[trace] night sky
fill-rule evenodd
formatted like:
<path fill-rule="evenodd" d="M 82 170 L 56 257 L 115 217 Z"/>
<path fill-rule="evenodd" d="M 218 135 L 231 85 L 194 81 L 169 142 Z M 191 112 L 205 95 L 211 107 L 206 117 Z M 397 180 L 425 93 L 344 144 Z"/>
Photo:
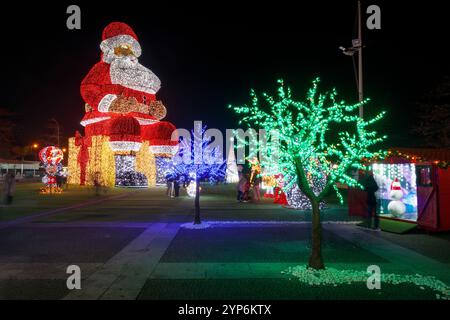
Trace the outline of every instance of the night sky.
<path fill-rule="evenodd" d="M 75 130 L 81 130 L 79 123 L 84 113 L 84 103 L 79 92 L 80 82 L 94 64 L 100 60 L 101 31 L 111 21 L 123 21 L 130 25 L 138 35 L 143 52 L 139 61 L 154 72 L 162 81 L 162 87 L 157 96 L 168 108 L 168 119 L 178 127 L 191 128 L 194 120 L 203 120 L 208 126 L 221 129 L 237 127 L 237 119 L 227 108 L 227 104 L 241 104 L 249 101 L 249 90 L 275 92 L 277 78 L 283 78 L 292 88 L 296 97 L 303 99 L 313 77 L 321 76 L 324 91 L 336 87 L 342 98 L 349 102 L 356 102 L 357 96 L 352 59 L 340 53 L 339 46 L 349 46 L 356 33 L 356 1 L 319 1 L 307 5 L 299 1 L 296 6 L 279 1 L 243 6 L 243 1 L 192 5 L 191 1 L 182 6 L 176 2 L 161 6 L 152 1 L 136 2 L 99 2 L 95 5 L 79 1 L 82 13 L 82 30 L 70 30 L 66 29 L 66 8 L 70 3 L 23 5 L 18 2 L 3 13 L 1 21 L 2 39 L 1 106 L 15 113 L 17 144 L 31 143 L 45 132 L 49 118 L 55 118 L 62 124 L 64 136 L 72 136 Z M 426 1 L 418 5 L 411 1 L 366 1 L 363 5 L 378 4 L 382 12 L 382 30 L 364 30 L 365 52 L 365 96 L 373 99 L 366 112 L 368 116 L 383 109 L 389 111 L 382 128 L 389 136 L 390 146 L 412 146 L 421 144 L 411 131 L 417 118 L 417 102 L 445 76 L 450 74 L 449 51 L 446 45 L 449 38 L 449 13 L 443 8 L 444 1 Z"/>

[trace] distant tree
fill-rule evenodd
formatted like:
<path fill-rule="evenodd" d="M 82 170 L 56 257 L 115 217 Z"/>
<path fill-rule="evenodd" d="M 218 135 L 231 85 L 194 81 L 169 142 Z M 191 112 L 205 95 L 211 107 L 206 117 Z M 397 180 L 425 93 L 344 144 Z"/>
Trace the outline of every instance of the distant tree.
<path fill-rule="evenodd" d="M 62 131 L 63 127 L 60 124 L 56 119 L 52 118 L 53 119 L 49 119 L 44 127 L 44 131 L 40 136 L 40 141 L 41 141 L 43 145 L 49 146 L 51 145 L 55 146 L 62 147 L 62 143 L 63 141 L 67 141 L 66 137 L 62 137 Z"/>
<path fill-rule="evenodd" d="M 0 156 L 9 156 L 11 146 L 13 145 L 14 136 L 13 132 L 14 128 L 14 124 L 11 118 L 13 114 L 6 109 L 0 107 Z"/>
<path fill-rule="evenodd" d="M 178 152 L 173 159 L 168 173 L 180 184 L 188 185 L 195 182 L 195 197 L 194 201 L 195 211 L 194 224 L 201 224 L 200 211 L 200 182 L 207 182 L 214 184 L 224 182 L 226 173 L 226 162 L 223 158 L 218 146 L 215 147 L 210 138 L 206 134 L 206 127 L 201 127 L 191 131 L 193 139 L 181 139 Z M 197 160 L 200 152 L 202 160 L 199 164 Z M 200 141 L 199 146 L 196 146 L 196 141 Z"/>
<path fill-rule="evenodd" d="M 443 81 L 435 88 L 426 94 L 424 98 L 419 104 L 419 110 L 420 114 L 418 116 L 419 120 L 414 130 L 423 137 L 428 146 L 435 147 L 446 148 L 450 147 L 450 77 L 445 77 Z"/>
<path fill-rule="evenodd" d="M 293 99 L 290 88 L 286 88 L 281 80 L 278 94 L 274 97 L 264 93 L 262 103 L 255 92 L 251 91 L 251 105 L 235 106 L 230 106 L 241 118 L 240 122 L 255 128 L 264 128 L 267 132 L 267 140 L 274 136 L 278 137 L 279 168 L 281 169 L 287 183 L 295 183 L 309 200 L 312 207 L 312 221 L 311 252 L 308 265 L 314 269 L 321 269 L 325 268 L 322 256 L 322 232 L 320 203 L 330 190 L 334 189 L 342 203 L 342 198 L 335 182 L 339 182 L 352 186 L 363 188 L 349 173 L 353 167 L 364 169 L 362 163 L 364 159 L 376 157 L 384 154 L 382 150 L 372 151 L 373 145 L 386 139 L 370 129 L 370 125 L 382 118 L 385 112 L 382 112 L 372 119 L 364 120 L 359 117 L 358 110 L 360 103 L 349 105 L 342 101 L 337 101 L 336 89 L 326 93 L 319 93 L 318 88 L 319 79 L 315 79 L 304 103 Z M 314 187 L 314 180 L 325 178 L 326 183 L 319 191 Z"/>
<path fill-rule="evenodd" d="M 26 157 L 34 155 L 34 154 L 38 151 L 33 149 L 33 146 L 29 145 L 31 146 L 14 146 L 11 148 L 11 152 L 13 156 L 17 159 L 24 160 Z"/>

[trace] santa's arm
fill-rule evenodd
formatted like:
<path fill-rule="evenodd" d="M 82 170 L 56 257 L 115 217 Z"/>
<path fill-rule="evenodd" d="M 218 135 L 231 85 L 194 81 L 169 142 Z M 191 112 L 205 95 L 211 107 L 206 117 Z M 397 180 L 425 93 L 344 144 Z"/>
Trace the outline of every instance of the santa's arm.
<path fill-rule="evenodd" d="M 101 112 L 108 112 L 111 105 L 123 92 L 124 88 L 123 86 L 115 84 L 111 84 L 109 73 L 109 65 L 103 63 L 99 63 L 94 66 L 83 80 L 81 84 L 80 91 L 83 98 L 91 107 Z"/>
<path fill-rule="evenodd" d="M 81 86 L 81 93 L 84 100 L 92 107 L 97 110 L 101 112 L 108 112 L 111 105 L 123 92 L 123 87 L 119 85 L 101 85 L 87 84 Z"/>

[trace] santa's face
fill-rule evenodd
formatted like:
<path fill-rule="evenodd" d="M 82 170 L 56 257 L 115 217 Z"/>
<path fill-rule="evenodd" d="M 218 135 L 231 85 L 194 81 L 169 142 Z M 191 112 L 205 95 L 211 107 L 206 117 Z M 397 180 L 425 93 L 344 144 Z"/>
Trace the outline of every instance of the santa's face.
<path fill-rule="evenodd" d="M 123 44 L 115 48 L 114 49 L 114 55 L 118 57 L 124 56 L 128 56 L 132 55 L 135 56 L 135 55 L 132 49 L 131 45 L 127 44 Z"/>
<path fill-rule="evenodd" d="M 151 94 L 156 94 L 160 87 L 160 80 L 154 73 L 139 63 L 137 58 L 131 53 L 130 49 L 124 48 L 115 50 L 117 53 L 111 63 L 110 71 L 111 81 L 114 84 L 119 84 L 125 87 L 139 91 L 145 92 Z"/>

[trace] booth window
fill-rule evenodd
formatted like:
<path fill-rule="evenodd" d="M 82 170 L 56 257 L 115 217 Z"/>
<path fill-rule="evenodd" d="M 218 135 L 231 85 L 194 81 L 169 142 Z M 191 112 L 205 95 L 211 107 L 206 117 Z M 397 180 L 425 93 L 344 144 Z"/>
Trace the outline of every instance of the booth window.
<path fill-rule="evenodd" d="M 432 171 L 432 167 L 430 166 L 417 166 L 417 185 L 420 186 L 432 186 L 432 175 L 431 177 Z"/>

